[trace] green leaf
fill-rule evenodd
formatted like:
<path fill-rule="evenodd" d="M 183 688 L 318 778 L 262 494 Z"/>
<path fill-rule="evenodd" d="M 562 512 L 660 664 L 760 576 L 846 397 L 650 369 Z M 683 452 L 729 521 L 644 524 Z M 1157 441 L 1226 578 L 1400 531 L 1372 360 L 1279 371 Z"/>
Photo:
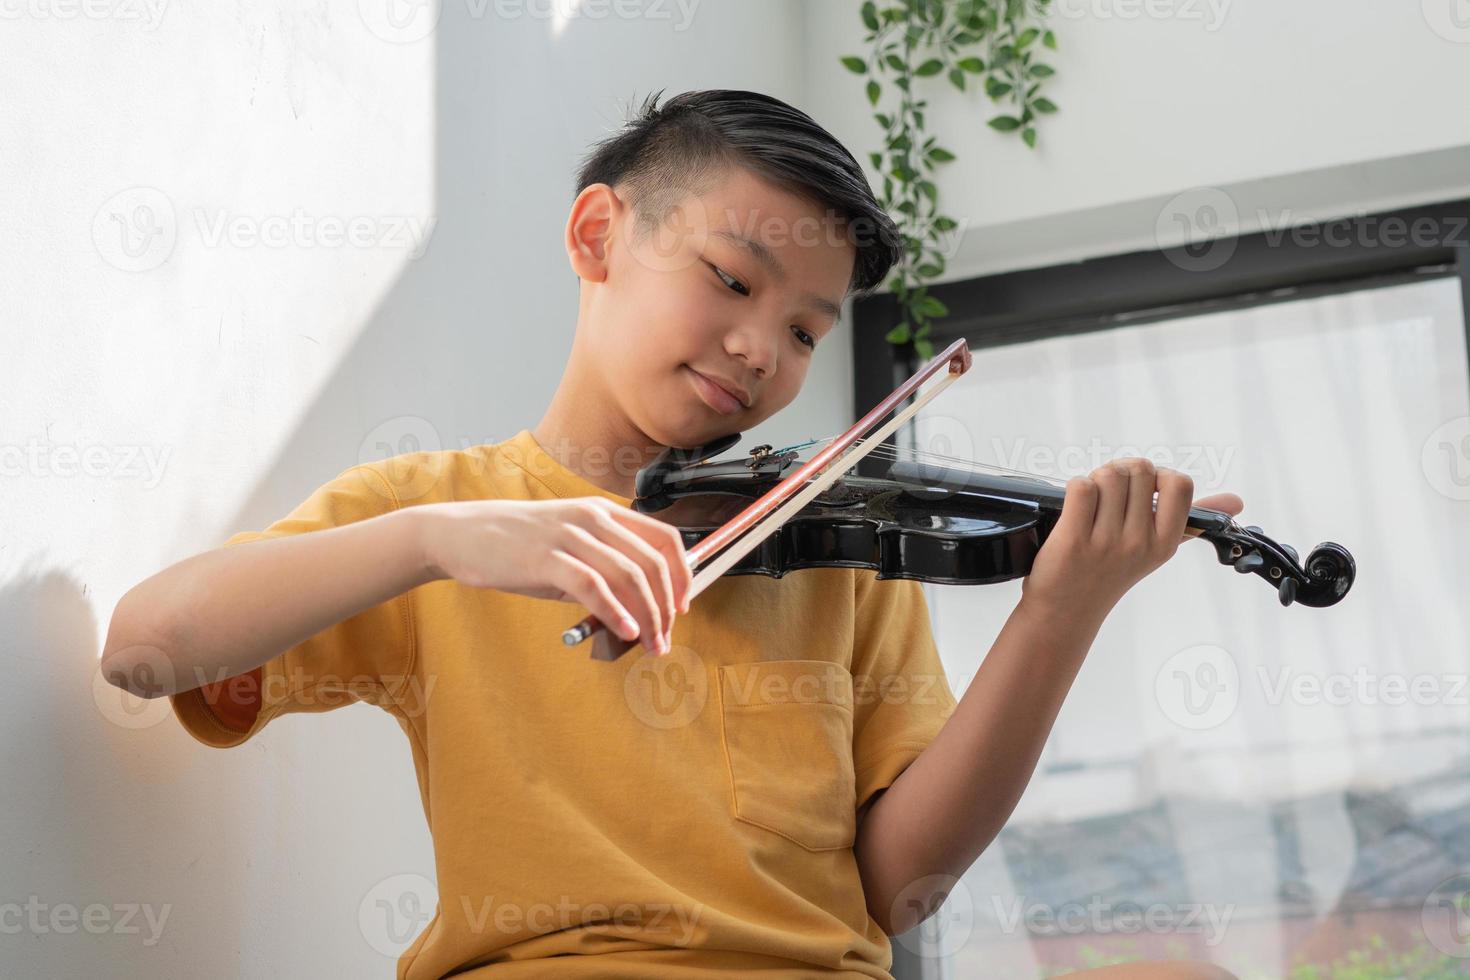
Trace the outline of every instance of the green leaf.
<path fill-rule="evenodd" d="M 922 77 L 927 77 L 937 74 L 944 69 L 944 63 L 938 59 L 928 59 L 915 70 L 916 75 Z"/>
<path fill-rule="evenodd" d="M 1034 101 L 1032 105 L 1037 112 L 1050 114 L 1058 111 L 1057 106 L 1048 99 L 1043 97 Z"/>
<path fill-rule="evenodd" d="M 948 74 L 948 79 L 955 88 L 961 91 L 965 91 L 966 85 L 965 75 L 960 69 L 956 68 L 951 70 Z"/>
<path fill-rule="evenodd" d="M 877 122 L 886 129 L 892 128 L 892 117 L 883 113 L 874 114 Z"/>
<path fill-rule="evenodd" d="M 895 85 L 907 93 L 910 88 L 910 80 L 906 75 L 902 75 L 894 80 Z"/>
<path fill-rule="evenodd" d="M 936 147 L 929 151 L 929 157 L 937 162 L 952 162 L 956 157 L 948 150 L 940 147 Z"/>
<path fill-rule="evenodd" d="M 934 225 L 935 229 L 941 232 L 953 230 L 957 227 L 957 223 L 951 218 L 941 216 L 935 218 Z"/>
<path fill-rule="evenodd" d="M 926 296 L 919 302 L 919 308 L 926 316 L 935 317 L 942 317 L 948 315 L 949 311 L 946 305 L 936 298 L 932 296 Z"/>
<path fill-rule="evenodd" d="M 937 186 L 930 181 L 924 180 L 920 180 L 917 185 L 920 191 L 926 195 L 932 203 L 937 203 Z"/>
<path fill-rule="evenodd" d="M 931 360 L 937 355 L 932 342 L 926 339 L 915 340 L 915 351 L 919 357 L 925 360 Z"/>
<path fill-rule="evenodd" d="M 1057 45 L 1054 33 L 1050 29 L 1043 34 L 1042 42 L 1045 47 L 1052 50 L 1057 50 Z"/>
<path fill-rule="evenodd" d="M 932 334 L 932 323 L 926 320 L 919 327 L 913 334 L 913 336 L 916 342 L 921 341 Z"/>
<path fill-rule="evenodd" d="M 1010 84 L 1003 82 L 992 76 L 986 80 L 986 93 L 993 99 L 997 99 L 1011 92 L 1014 87 Z"/>
<path fill-rule="evenodd" d="M 902 151 L 911 148 L 911 141 L 906 133 L 901 133 L 889 143 L 890 150 Z"/>
<path fill-rule="evenodd" d="M 1055 75 L 1055 70 L 1050 66 L 1043 63 L 1036 63 L 1029 68 L 1028 73 L 1031 77 L 1038 78 L 1046 78 Z"/>
<path fill-rule="evenodd" d="M 957 62 L 958 67 L 964 71 L 972 73 L 982 73 L 985 69 L 984 62 L 980 57 L 967 57 Z"/>
<path fill-rule="evenodd" d="M 1027 145 L 1034 149 L 1036 144 L 1036 131 L 1034 127 L 1027 126 L 1022 133 L 1022 138 Z"/>
<path fill-rule="evenodd" d="M 861 16 L 866 27 L 871 31 L 877 31 L 879 27 L 876 4 L 870 1 L 864 3 L 861 9 Z"/>
<path fill-rule="evenodd" d="M 876 169 L 880 169 L 882 165 L 882 154 L 877 152 L 872 152 L 869 156 L 873 166 Z"/>
<path fill-rule="evenodd" d="M 1015 45 L 1018 50 L 1026 48 L 1035 41 L 1040 32 L 1035 28 L 1029 28 L 1022 33 L 1016 41 Z"/>
<path fill-rule="evenodd" d="M 900 72 L 906 71 L 906 66 L 903 60 L 894 54 L 890 54 L 884 59 L 889 67 L 895 71 Z"/>
<path fill-rule="evenodd" d="M 905 322 L 899 324 L 885 334 L 885 340 L 891 343 L 899 344 L 908 342 L 911 338 L 911 333 L 909 324 Z"/>
<path fill-rule="evenodd" d="M 842 64 L 850 71 L 856 74 L 865 74 L 868 70 L 868 66 L 865 60 L 859 57 L 853 56 L 845 56 L 841 58 Z"/>
<path fill-rule="evenodd" d="M 989 120 L 988 125 L 1001 132 L 1010 132 L 1020 128 L 1021 124 L 1020 120 L 1012 116 L 1006 115 L 1000 115 Z"/>
<path fill-rule="evenodd" d="M 933 278 L 942 274 L 942 269 L 938 266 L 931 263 L 919 266 L 917 271 L 920 276 L 927 278 Z"/>
<path fill-rule="evenodd" d="M 870 105 L 876 105 L 880 99 L 881 93 L 881 88 L 879 84 L 876 80 L 870 79 L 866 87 L 866 92 Z"/>

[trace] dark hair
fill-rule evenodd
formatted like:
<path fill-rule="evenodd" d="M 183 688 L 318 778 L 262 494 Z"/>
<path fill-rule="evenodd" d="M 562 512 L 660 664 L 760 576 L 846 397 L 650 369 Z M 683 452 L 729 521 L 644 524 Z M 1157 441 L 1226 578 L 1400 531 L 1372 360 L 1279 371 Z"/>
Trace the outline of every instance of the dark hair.
<path fill-rule="evenodd" d="M 836 214 L 857 253 L 848 291 L 865 292 L 880 284 L 904 253 L 901 232 L 875 199 L 860 166 L 848 150 L 808 115 L 773 97 L 744 90 L 706 90 L 681 93 L 658 108 L 661 90 L 648 97 L 633 119 L 619 132 L 595 144 L 578 172 L 576 194 L 593 184 L 625 185 L 640 230 L 659 224 L 666 210 L 688 193 L 703 193 L 731 164 L 744 167 L 777 186 Z"/>

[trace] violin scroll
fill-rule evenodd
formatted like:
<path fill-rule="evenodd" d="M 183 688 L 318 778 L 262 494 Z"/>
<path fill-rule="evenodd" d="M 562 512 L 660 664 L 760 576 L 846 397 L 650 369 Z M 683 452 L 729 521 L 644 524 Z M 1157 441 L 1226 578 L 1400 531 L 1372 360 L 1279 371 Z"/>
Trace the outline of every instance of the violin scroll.
<path fill-rule="evenodd" d="M 1334 542 L 1321 542 L 1310 551 L 1305 564 L 1299 561 L 1296 549 L 1289 545 L 1279 544 L 1263 534 L 1259 526 L 1240 527 L 1232 521 L 1228 528 L 1205 535 L 1215 547 L 1220 563 L 1233 566 L 1240 574 L 1254 573 L 1276 587 L 1282 606 L 1289 606 L 1294 602 L 1313 607 L 1332 606 L 1344 597 L 1355 580 L 1356 566 L 1353 557 L 1345 547 Z"/>

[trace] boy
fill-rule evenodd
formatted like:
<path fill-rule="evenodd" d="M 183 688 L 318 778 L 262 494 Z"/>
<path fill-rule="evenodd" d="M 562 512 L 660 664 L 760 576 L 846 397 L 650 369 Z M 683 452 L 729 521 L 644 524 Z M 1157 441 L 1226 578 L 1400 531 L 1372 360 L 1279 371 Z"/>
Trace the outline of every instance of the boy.
<path fill-rule="evenodd" d="M 276 716 L 364 699 L 391 712 L 409 738 L 435 849 L 439 900 L 435 917 L 398 962 L 398 977 L 690 978 L 756 972 L 775 977 L 888 977 L 893 936 L 928 916 L 1002 825 L 1022 792 L 1067 689 L 1106 611 L 1179 544 L 1192 486 L 1187 477 L 1134 459 L 1070 483 L 1062 519 L 1036 563 L 1017 608 L 960 704 L 944 679 L 919 584 L 847 568 L 806 569 L 784 577 L 723 576 L 691 603 L 682 542 L 672 526 L 630 509 L 636 471 L 665 446 L 696 446 L 759 424 L 796 398 L 816 348 L 829 344 L 844 295 L 877 286 L 900 255 L 900 240 L 850 153 L 803 112 L 758 93 L 714 90 L 647 102 L 627 129 L 600 144 L 583 165 L 564 239 L 581 294 L 573 350 L 553 399 L 537 426 L 493 446 L 408 454 L 347 469 L 263 533 L 244 532 L 137 585 L 117 606 L 102 667 L 122 687 L 149 656 L 160 659 L 178 718 L 196 739 L 216 747 L 239 745 Z M 607 665 L 559 642 L 584 607 L 644 648 Z M 1129 965 L 1129 977 L 1221 977 L 1213 968 Z M 1201 502 L 1238 512 L 1238 499 Z"/>

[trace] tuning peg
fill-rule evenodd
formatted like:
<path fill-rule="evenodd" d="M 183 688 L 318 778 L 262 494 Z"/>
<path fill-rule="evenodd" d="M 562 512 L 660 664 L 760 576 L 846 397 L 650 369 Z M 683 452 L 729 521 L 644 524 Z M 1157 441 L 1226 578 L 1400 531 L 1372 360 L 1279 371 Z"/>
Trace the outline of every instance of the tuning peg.
<path fill-rule="evenodd" d="M 1293 547 L 1286 544 L 1279 545 L 1284 551 L 1290 555 L 1294 563 L 1300 564 L 1297 550 Z"/>
<path fill-rule="evenodd" d="M 1261 567 L 1265 564 L 1265 560 L 1259 552 L 1251 552 L 1234 561 L 1234 568 L 1241 573 L 1247 573 L 1252 572 Z"/>
<path fill-rule="evenodd" d="M 1287 575 L 1282 581 L 1278 589 L 1278 593 L 1282 606 L 1289 606 L 1295 598 L 1298 586 L 1298 579 Z"/>
<path fill-rule="evenodd" d="M 1246 526 L 1245 530 L 1253 534 L 1258 534 L 1262 533 L 1262 527 L 1254 525 L 1250 525 Z"/>

